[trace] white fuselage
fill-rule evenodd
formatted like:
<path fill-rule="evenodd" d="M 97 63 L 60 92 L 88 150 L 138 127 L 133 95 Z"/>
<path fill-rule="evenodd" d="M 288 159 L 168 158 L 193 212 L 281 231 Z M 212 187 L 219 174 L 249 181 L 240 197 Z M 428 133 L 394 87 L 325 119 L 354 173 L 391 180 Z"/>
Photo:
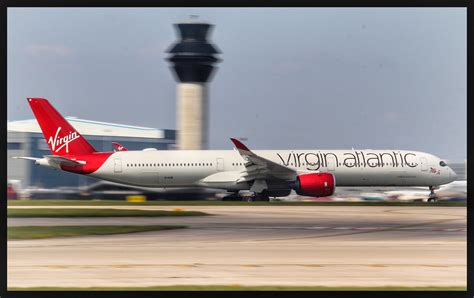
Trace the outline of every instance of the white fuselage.
<path fill-rule="evenodd" d="M 445 184 L 455 180 L 456 174 L 447 166 L 441 166 L 439 158 L 430 154 L 416 151 L 388 150 L 254 150 L 255 154 L 295 170 L 299 173 L 324 172 L 332 173 L 335 177 L 337 186 L 435 186 Z M 97 178 L 132 185 L 152 187 L 193 187 L 197 186 L 219 188 L 229 190 L 244 190 L 250 187 L 248 182 L 240 183 L 236 182 L 245 170 L 245 161 L 236 150 L 184 150 L 180 151 L 172 150 L 166 151 L 123 151 L 113 153 L 99 169 L 90 175 Z M 282 183 L 276 180 L 274 184 Z"/>

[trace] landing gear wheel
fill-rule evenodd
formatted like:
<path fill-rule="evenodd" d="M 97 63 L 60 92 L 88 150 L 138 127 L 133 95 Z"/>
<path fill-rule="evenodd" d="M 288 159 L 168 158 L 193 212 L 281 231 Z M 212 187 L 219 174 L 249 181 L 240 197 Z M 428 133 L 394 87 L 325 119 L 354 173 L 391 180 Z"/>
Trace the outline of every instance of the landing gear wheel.
<path fill-rule="evenodd" d="M 438 198 L 434 191 L 434 189 L 437 187 L 433 186 L 431 186 L 429 187 L 430 191 L 429 197 L 427 201 L 431 203 L 431 202 L 433 203 L 437 202 Z"/>
<path fill-rule="evenodd" d="M 270 200 L 269 195 L 268 197 L 268 193 L 265 189 L 263 192 L 259 193 L 255 193 L 252 195 L 247 197 L 247 196 L 242 199 L 246 201 L 248 202 L 259 201 L 269 202 Z"/>
<path fill-rule="evenodd" d="M 222 201 L 241 201 L 242 199 L 242 197 L 237 193 L 239 192 L 235 192 L 235 193 L 230 194 L 222 198 Z"/>
<path fill-rule="evenodd" d="M 268 191 L 267 190 L 263 190 L 261 193 L 257 194 L 256 193 L 255 200 L 257 201 L 261 201 L 268 202 L 270 200 L 268 195 Z"/>

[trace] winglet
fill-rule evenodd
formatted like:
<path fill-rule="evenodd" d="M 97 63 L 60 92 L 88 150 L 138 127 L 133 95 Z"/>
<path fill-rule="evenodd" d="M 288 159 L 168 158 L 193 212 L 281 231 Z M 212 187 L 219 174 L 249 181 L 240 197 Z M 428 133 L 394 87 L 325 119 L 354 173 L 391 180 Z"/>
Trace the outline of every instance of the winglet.
<path fill-rule="evenodd" d="M 245 150 L 246 151 L 251 152 L 250 149 L 247 148 L 243 143 L 238 140 L 234 138 L 230 138 L 233 143 L 237 149 L 241 150 Z"/>

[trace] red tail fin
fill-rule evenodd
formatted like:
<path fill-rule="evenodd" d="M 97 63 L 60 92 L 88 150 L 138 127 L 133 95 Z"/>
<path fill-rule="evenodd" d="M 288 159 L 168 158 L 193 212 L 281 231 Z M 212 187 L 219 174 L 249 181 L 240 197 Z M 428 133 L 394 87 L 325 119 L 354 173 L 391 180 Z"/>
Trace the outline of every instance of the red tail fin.
<path fill-rule="evenodd" d="M 61 156 L 66 155 L 74 155 L 89 154 L 97 151 L 60 115 L 60 113 L 45 99 L 41 98 L 28 98 L 28 101 L 39 124 L 50 149 L 53 155 L 57 155 Z"/>
<path fill-rule="evenodd" d="M 116 142 L 112 142 L 114 149 L 118 151 L 128 151 L 128 149 L 120 144 Z"/>

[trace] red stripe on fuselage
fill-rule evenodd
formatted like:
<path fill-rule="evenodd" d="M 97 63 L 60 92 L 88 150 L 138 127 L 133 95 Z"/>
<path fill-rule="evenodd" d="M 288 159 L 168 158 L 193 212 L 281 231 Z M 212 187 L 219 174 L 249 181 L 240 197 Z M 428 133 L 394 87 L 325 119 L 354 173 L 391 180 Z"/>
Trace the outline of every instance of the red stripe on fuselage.
<path fill-rule="evenodd" d="M 114 152 L 95 152 L 95 153 L 84 155 L 64 156 L 64 157 L 80 161 L 84 161 L 87 163 L 83 165 L 71 166 L 61 165 L 62 170 L 79 174 L 89 174 L 93 173 L 99 169 L 107 160 Z"/>

